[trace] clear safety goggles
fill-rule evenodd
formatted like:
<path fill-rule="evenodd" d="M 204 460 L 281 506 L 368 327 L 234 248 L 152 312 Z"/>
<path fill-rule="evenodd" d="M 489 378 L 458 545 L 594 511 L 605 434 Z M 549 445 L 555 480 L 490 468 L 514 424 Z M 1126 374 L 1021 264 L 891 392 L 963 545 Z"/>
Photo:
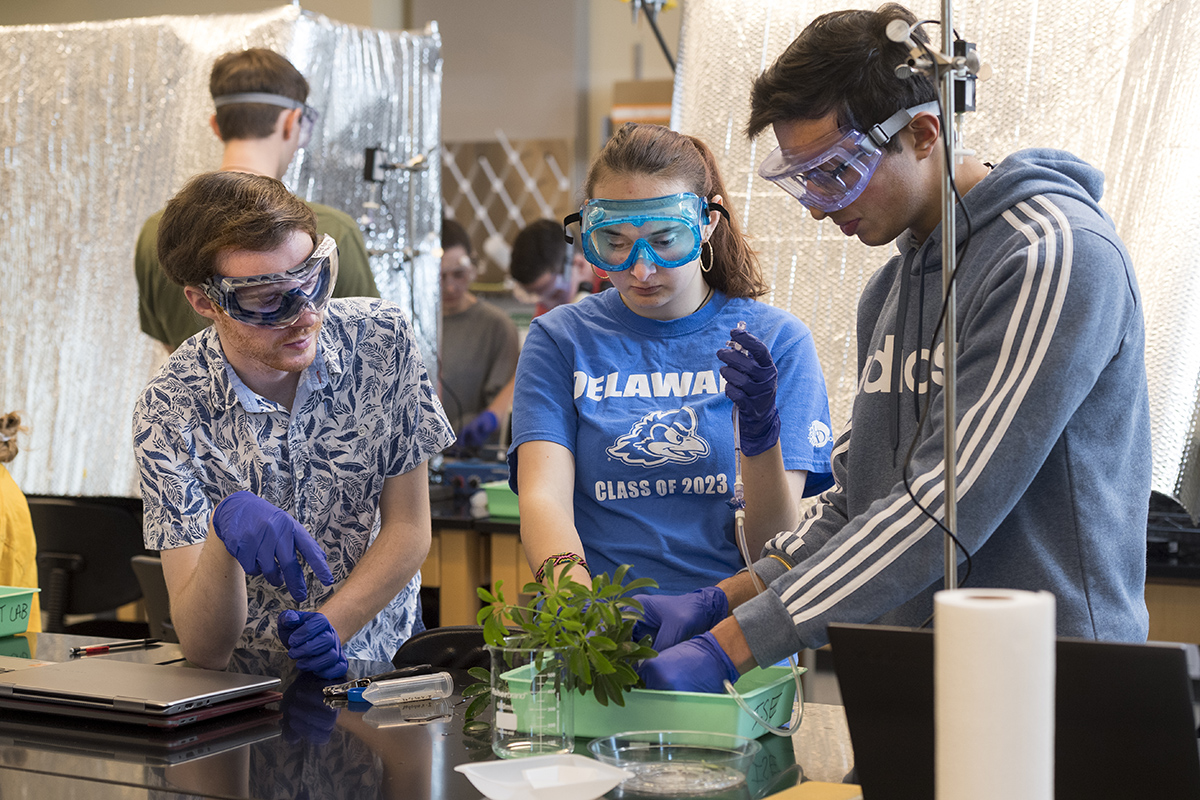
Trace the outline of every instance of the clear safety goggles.
<path fill-rule="evenodd" d="M 300 121 L 299 148 L 305 148 L 309 144 L 314 127 L 320 116 L 317 110 L 303 102 L 278 94 L 258 92 L 246 92 L 218 96 L 214 98 L 214 106 L 219 109 L 224 106 L 239 104 L 266 104 L 288 109 L 303 109 Z"/>
<path fill-rule="evenodd" d="M 842 209 L 858 198 L 865 189 L 883 157 L 883 147 L 918 114 L 938 112 L 938 102 L 930 102 L 897 112 L 882 123 L 875 125 L 865 134 L 850 126 L 844 126 L 802 149 L 784 150 L 776 147 L 761 164 L 758 171 L 760 176 L 778 185 L 807 207 L 828 213 Z"/>
<path fill-rule="evenodd" d="M 332 293 L 338 274 L 338 253 L 335 240 L 326 233 L 311 255 L 300 265 L 284 272 L 248 277 L 232 277 L 215 275 L 200 285 L 206 296 L 234 320 L 259 327 L 285 328 L 294 324 L 309 306 L 319 313 L 324 309 Z"/>
<path fill-rule="evenodd" d="M 608 272 L 628 270 L 641 258 L 665 268 L 677 268 L 698 259 L 703 241 L 702 228 L 708 224 L 710 211 L 716 211 L 729 218 L 724 208 L 692 193 L 681 193 L 657 198 L 630 200 L 593 199 L 588 201 L 579 212 L 564 219 L 564 228 L 575 222 L 580 223 L 582 249 L 588 262 Z"/>

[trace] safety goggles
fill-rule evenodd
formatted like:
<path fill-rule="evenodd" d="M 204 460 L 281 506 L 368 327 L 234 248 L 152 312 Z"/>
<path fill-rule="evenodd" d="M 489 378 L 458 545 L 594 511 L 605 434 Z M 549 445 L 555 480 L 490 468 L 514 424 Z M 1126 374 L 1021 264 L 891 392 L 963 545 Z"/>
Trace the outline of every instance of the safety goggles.
<path fill-rule="evenodd" d="M 300 265 L 284 272 L 248 277 L 231 277 L 215 275 L 200 285 L 206 296 L 234 320 L 259 327 L 286 328 L 294 324 L 309 306 L 319 313 L 326 306 L 336 282 L 338 271 L 338 253 L 335 241 L 330 235 L 324 235 L 311 255 Z"/>
<path fill-rule="evenodd" d="M 703 242 L 702 227 L 708 224 L 709 213 L 714 210 L 729 218 L 724 208 L 692 193 L 681 193 L 657 198 L 630 200 L 593 199 L 588 201 L 579 212 L 565 218 L 564 227 L 579 221 L 583 252 L 588 262 L 608 272 L 628 270 L 640 257 L 664 268 L 677 268 L 698 259 Z"/>
<path fill-rule="evenodd" d="M 865 134 L 850 126 L 844 126 L 802 149 L 784 150 L 776 147 L 762 163 L 758 171 L 760 176 L 775 183 L 807 207 L 828 213 L 842 209 L 858 198 L 865 189 L 883 157 L 883 147 L 919 113 L 938 112 L 938 102 L 930 102 L 899 111 L 882 123 L 875 125 Z"/>
<path fill-rule="evenodd" d="M 215 107 L 219 109 L 223 106 L 241 104 L 266 104 L 288 109 L 303 109 L 300 121 L 299 148 L 305 148 L 309 144 L 314 126 L 321 116 L 317 110 L 303 102 L 279 94 L 256 92 L 245 92 L 218 96 L 213 98 Z"/>

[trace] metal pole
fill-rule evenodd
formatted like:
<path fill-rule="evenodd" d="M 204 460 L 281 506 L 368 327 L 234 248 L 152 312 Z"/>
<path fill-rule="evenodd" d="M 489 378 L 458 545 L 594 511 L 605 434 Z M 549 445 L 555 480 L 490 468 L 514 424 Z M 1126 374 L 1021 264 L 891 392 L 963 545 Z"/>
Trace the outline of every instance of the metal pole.
<path fill-rule="evenodd" d="M 958 588 L 956 544 L 951 534 L 957 534 L 956 493 L 956 357 L 957 353 L 955 295 L 951 281 L 956 262 L 956 237 L 954 183 L 955 142 L 954 70 L 946 69 L 940 76 L 940 89 L 946 140 L 950 144 L 951 158 L 943 159 L 942 206 L 942 281 L 946 315 L 943 337 L 944 455 L 944 523 L 949 533 L 944 535 L 945 589 L 950 590 Z M 952 58 L 954 51 L 952 0 L 942 0 L 942 51 Z"/>

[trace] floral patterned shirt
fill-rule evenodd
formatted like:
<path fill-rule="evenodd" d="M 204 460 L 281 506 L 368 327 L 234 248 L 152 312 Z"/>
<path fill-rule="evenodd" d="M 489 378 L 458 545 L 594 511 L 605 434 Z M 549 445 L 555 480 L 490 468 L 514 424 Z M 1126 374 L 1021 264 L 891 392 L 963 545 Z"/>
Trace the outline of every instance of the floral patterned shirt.
<path fill-rule="evenodd" d="M 292 411 L 253 392 L 241 381 L 227 361 L 212 327 L 185 341 L 146 388 L 135 409 L 133 427 L 144 505 L 144 535 L 147 548 L 161 551 L 205 541 L 211 513 L 221 498 L 246 489 L 292 514 L 320 543 L 336 582 L 323 587 L 306 568 L 308 596 L 300 608 L 315 611 L 342 585 L 379 531 L 379 499 L 385 479 L 408 472 L 455 440 L 401 308 L 387 301 L 356 298 L 329 302 L 314 361 L 301 375 Z M 420 628 L 417 616 L 420 572 L 401 592 L 344 647 L 347 657 L 389 661 L 400 643 Z M 280 611 L 296 606 L 284 587 L 274 587 L 261 576 L 247 576 L 248 620 L 238 646 L 281 649 L 274 620 Z"/>

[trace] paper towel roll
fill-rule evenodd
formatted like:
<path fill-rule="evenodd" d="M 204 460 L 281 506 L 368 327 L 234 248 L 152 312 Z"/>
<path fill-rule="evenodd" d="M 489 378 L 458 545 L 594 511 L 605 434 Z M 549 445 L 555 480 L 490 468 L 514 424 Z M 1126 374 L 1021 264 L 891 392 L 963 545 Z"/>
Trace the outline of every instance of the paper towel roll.
<path fill-rule="evenodd" d="M 967 589 L 939 592 L 934 596 L 936 800 L 1052 800 L 1054 791 L 1055 603 L 1052 593 L 994 589 Z"/>

